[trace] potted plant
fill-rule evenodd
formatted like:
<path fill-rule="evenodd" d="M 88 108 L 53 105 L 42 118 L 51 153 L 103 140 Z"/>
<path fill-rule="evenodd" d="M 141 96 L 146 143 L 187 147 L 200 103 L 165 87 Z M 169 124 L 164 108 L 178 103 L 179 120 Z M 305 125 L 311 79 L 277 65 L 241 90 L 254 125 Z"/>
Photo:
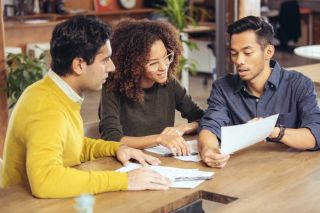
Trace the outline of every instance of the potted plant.
<path fill-rule="evenodd" d="M 181 74 L 181 71 L 189 71 L 195 74 L 197 67 L 195 61 L 191 61 L 188 57 L 187 51 L 198 50 L 196 43 L 189 40 L 187 33 L 183 32 L 187 27 L 189 25 L 196 25 L 196 20 L 189 14 L 194 14 L 195 12 L 199 12 L 205 15 L 207 14 L 206 12 L 194 7 L 188 6 L 188 0 L 164 0 L 164 6 L 158 6 L 159 10 L 157 12 L 159 15 L 165 18 L 177 28 L 180 32 L 180 37 L 182 42 L 184 46 L 185 52 L 184 57 L 181 58 L 180 63 L 180 69 L 178 70 L 178 74 Z"/>
<path fill-rule="evenodd" d="M 36 81 L 42 78 L 48 70 L 48 68 L 44 61 L 45 54 L 44 52 L 38 57 L 31 57 L 25 54 L 21 53 L 17 54 L 9 53 L 6 58 L 7 70 L 7 86 L 6 90 L 8 99 L 8 103 L 9 109 L 13 107 L 24 90 L 27 87 Z"/>

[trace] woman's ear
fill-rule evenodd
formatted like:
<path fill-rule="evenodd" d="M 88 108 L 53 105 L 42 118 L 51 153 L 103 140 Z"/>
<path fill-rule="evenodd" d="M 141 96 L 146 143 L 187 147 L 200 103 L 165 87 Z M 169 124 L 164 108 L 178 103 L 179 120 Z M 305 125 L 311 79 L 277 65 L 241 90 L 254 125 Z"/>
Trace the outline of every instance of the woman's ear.
<path fill-rule="evenodd" d="M 84 71 L 85 73 L 86 66 L 86 62 L 81 58 L 77 57 L 73 59 L 72 64 L 72 69 L 73 73 L 78 74 L 76 75 L 81 75 Z"/>
<path fill-rule="evenodd" d="M 271 60 L 272 56 L 273 57 L 275 50 L 274 46 L 270 44 L 268 44 L 265 49 L 265 60 Z"/>

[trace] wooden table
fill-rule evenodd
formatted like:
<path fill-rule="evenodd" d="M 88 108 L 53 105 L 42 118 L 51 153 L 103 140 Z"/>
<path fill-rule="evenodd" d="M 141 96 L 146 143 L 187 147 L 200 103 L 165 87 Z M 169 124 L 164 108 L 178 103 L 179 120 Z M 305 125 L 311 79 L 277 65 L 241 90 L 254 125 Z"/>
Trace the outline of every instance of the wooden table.
<path fill-rule="evenodd" d="M 298 71 L 302 73 L 308 77 L 318 86 L 320 86 L 320 63 L 315 64 L 301 66 L 288 68 L 290 70 L 294 70 Z"/>
<path fill-rule="evenodd" d="M 300 152 L 281 144 L 262 142 L 234 154 L 225 168 L 221 169 L 208 168 L 201 163 L 182 162 L 172 158 L 161 158 L 163 165 L 187 168 L 197 168 L 208 171 L 214 171 L 215 175 L 212 180 L 206 181 L 194 189 L 170 189 L 166 191 L 109 192 L 96 195 L 95 212 L 169 212 L 199 198 L 203 198 L 220 202 L 219 206 L 215 204 L 204 211 L 209 212 L 285 212 L 317 212 L 320 208 L 320 152 Z M 0 190 L 0 206 L 1 212 L 74 212 L 74 199 L 37 199 L 32 197 L 27 186 L 18 186 Z M 115 169 L 121 165 L 112 158 L 103 158 L 83 165 L 78 168 L 85 170 L 90 169 L 98 170 Z"/>

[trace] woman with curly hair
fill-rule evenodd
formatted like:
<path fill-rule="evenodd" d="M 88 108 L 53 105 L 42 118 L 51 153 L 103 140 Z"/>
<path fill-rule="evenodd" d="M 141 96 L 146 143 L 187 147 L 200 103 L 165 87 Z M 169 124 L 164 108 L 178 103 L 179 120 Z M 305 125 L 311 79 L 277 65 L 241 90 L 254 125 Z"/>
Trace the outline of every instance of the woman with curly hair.
<path fill-rule="evenodd" d="M 187 93 L 185 89 L 181 85 L 174 77 L 174 73 L 178 66 L 182 51 L 182 46 L 179 37 L 179 33 L 171 24 L 161 21 L 139 20 L 123 20 L 117 25 L 111 38 L 111 42 L 113 51 L 112 58 L 116 68 L 116 72 L 112 73 L 109 78 L 102 91 L 101 102 L 99 113 L 100 119 L 100 132 L 103 139 L 119 141 L 129 146 L 137 148 L 144 148 L 158 145 L 160 144 L 170 149 L 174 155 L 187 155 L 189 152 L 185 141 L 181 135 L 192 133 L 196 131 L 198 127 L 198 122 L 202 116 L 203 112 Z M 188 119 L 188 123 L 174 126 L 175 116 L 175 110 L 180 111 L 183 118 Z"/>

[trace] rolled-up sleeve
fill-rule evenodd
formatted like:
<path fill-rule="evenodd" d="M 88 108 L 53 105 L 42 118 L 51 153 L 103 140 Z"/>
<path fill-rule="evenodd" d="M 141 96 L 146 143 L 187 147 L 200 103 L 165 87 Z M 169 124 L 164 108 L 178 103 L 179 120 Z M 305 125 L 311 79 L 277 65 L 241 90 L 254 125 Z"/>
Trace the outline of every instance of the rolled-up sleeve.
<path fill-rule="evenodd" d="M 318 104 L 317 106 L 317 101 L 316 94 L 313 82 L 308 78 L 306 76 L 303 82 L 302 80 L 301 83 L 297 86 L 299 86 L 298 103 L 298 113 L 300 117 L 301 118 L 299 127 L 302 128 L 308 128 L 311 132 L 315 138 L 317 143 L 315 148 L 320 148 L 320 110 Z"/>
<path fill-rule="evenodd" d="M 209 98 L 207 102 L 208 104 L 208 109 L 206 110 L 204 115 L 201 120 L 200 126 L 200 130 L 206 129 L 210 131 L 214 134 L 219 138 L 221 138 L 221 127 L 224 126 L 229 125 L 231 120 L 230 117 L 229 111 L 227 107 L 226 100 L 223 96 L 223 93 L 220 87 L 218 82 L 214 82 L 213 84 L 211 93 Z"/>

